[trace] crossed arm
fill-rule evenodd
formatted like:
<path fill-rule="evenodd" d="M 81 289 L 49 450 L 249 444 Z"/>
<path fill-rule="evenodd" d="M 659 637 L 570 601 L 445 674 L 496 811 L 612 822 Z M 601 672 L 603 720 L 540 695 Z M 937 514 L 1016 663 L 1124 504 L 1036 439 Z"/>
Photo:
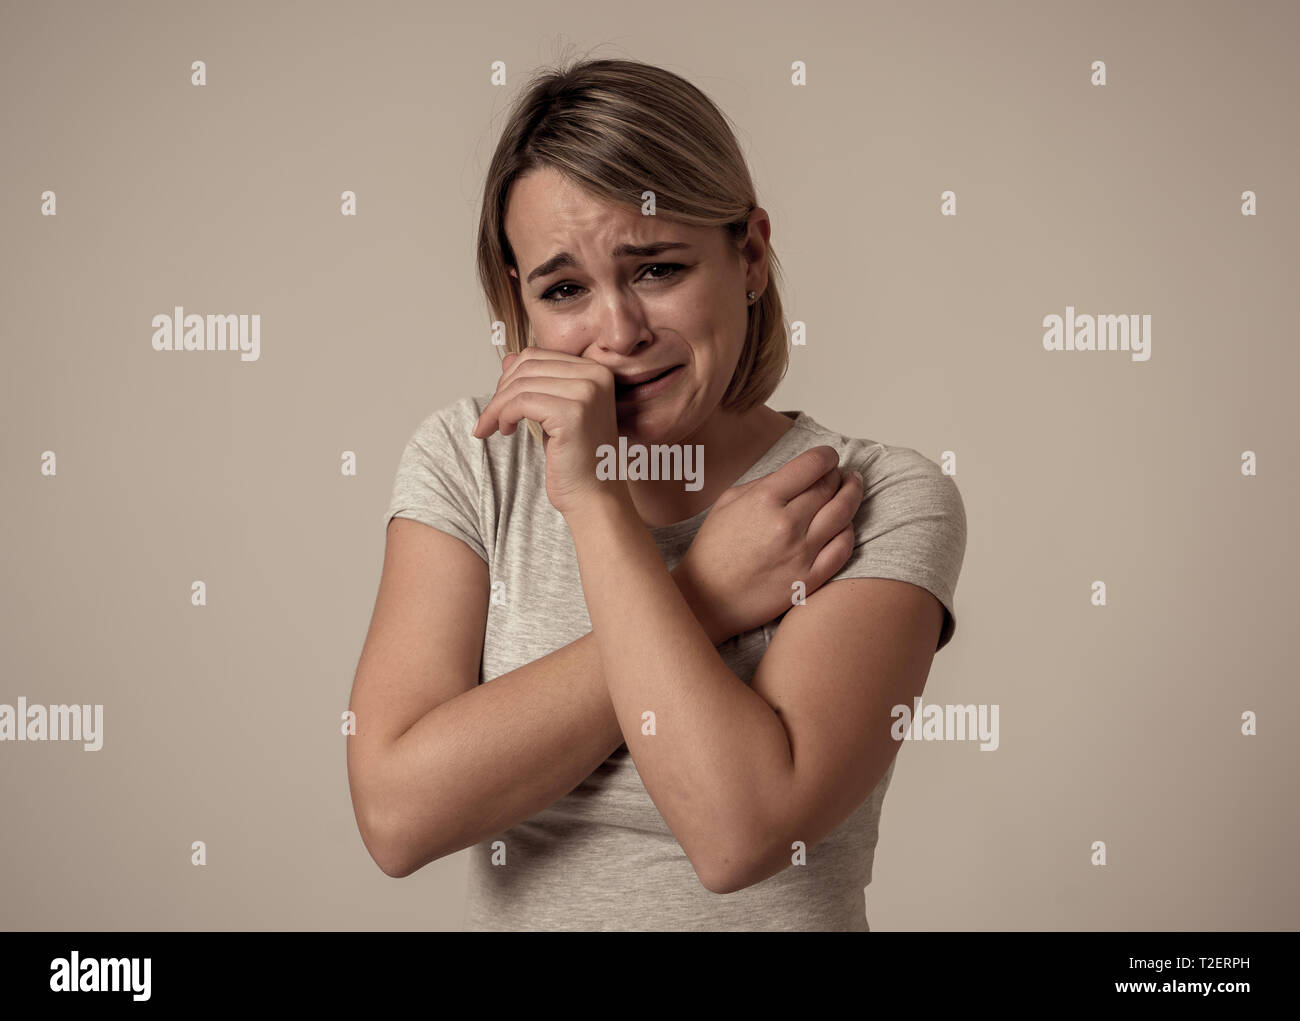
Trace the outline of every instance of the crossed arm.
<path fill-rule="evenodd" d="M 784 616 L 749 686 L 726 665 L 665 566 L 623 489 L 611 489 L 611 496 L 569 518 L 604 681 L 622 735 L 648 793 L 708 890 L 722 895 L 754 884 L 789 866 L 792 842 L 800 839 L 809 850 L 834 830 L 874 789 L 898 750 L 889 733 L 893 705 L 910 703 L 924 688 L 942 625 L 943 608 L 935 596 L 919 586 L 887 579 L 844 579 L 822 586 Z"/>
<path fill-rule="evenodd" d="M 348 742 L 348 774 L 358 826 L 367 849 L 385 874 L 398 878 L 528 818 L 568 793 L 625 741 L 649 792 L 707 889 L 722 894 L 754 884 L 786 867 L 795 838 L 811 849 L 852 811 L 879 781 L 898 748 L 888 734 L 890 708 L 921 693 L 936 644 L 943 609 L 933 595 L 911 584 L 883 579 L 844 579 L 821 586 L 785 616 L 748 687 L 726 667 L 713 646 L 725 638 L 690 586 L 680 590 L 643 529 L 632 529 L 626 508 L 610 507 L 573 527 L 594 632 L 485 685 L 476 685 L 489 592 L 485 564 L 461 542 L 424 525 L 396 517 L 390 524 L 383 576 L 352 693 L 358 731 Z M 656 713 L 656 734 L 642 736 L 640 715 L 648 708 Z"/>

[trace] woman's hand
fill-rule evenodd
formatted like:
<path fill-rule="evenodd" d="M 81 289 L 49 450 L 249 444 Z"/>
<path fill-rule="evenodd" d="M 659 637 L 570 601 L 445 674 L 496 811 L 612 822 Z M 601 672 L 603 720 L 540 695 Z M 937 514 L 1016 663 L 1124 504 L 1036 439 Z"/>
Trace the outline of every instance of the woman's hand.
<path fill-rule="evenodd" d="M 773 620 L 791 608 L 795 581 L 803 581 L 805 596 L 819 588 L 847 562 L 854 546 L 853 520 L 863 497 L 862 479 L 855 471 L 840 471 L 836 450 L 824 445 L 808 449 L 771 474 L 728 489 L 718 498 L 673 574 L 678 586 L 715 645 Z"/>
<path fill-rule="evenodd" d="M 546 492 L 551 503 L 564 515 L 604 489 L 607 494 L 612 486 L 626 486 L 624 482 L 596 478 L 597 449 L 603 444 L 618 445 L 614 373 L 594 360 L 531 346 L 519 354 L 508 354 L 502 362 L 503 370 L 495 392 L 477 422 L 472 435 L 483 439 L 496 430 L 510 436 L 525 417 L 538 422 L 544 433 Z"/>

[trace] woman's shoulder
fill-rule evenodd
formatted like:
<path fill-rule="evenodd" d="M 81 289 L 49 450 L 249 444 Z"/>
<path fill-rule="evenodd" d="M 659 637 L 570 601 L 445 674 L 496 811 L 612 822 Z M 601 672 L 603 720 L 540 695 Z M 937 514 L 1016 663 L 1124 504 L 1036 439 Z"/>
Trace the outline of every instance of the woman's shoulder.
<path fill-rule="evenodd" d="M 444 431 L 453 426 L 465 425 L 467 435 L 491 398 L 491 395 L 468 395 L 442 404 L 426 414 L 418 423 L 416 430 L 425 432 L 434 431 Z"/>
<path fill-rule="evenodd" d="M 849 434 L 824 425 L 804 411 L 783 412 L 794 417 L 794 423 L 788 434 L 788 453 L 785 460 L 815 446 L 829 445 L 840 453 L 840 466 L 862 472 L 869 491 L 873 484 L 911 479 L 937 481 L 942 488 L 944 481 L 956 492 L 955 479 L 943 470 L 938 463 L 913 447 Z"/>
<path fill-rule="evenodd" d="M 840 466 L 860 471 L 865 482 L 864 498 L 854 519 L 855 545 L 851 558 L 835 577 L 880 577 L 906 581 L 932 591 L 946 610 L 937 649 L 951 641 L 956 625 L 954 597 L 967 546 L 967 518 L 963 500 L 954 478 L 935 461 L 912 447 L 853 436 L 825 427 L 802 413 L 790 431 L 800 430 L 789 457 L 823 443 L 840 451 Z"/>
<path fill-rule="evenodd" d="M 414 446 L 433 459 L 452 457 L 458 460 L 478 461 L 483 455 L 491 455 L 498 444 L 484 441 L 473 435 L 473 429 L 480 415 L 491 399 L 490 393 L 465 396 L 442 404 L 420 418 L 410 433 L 408 446 Z M 498 433 L 489 440 L 502 440 Z"/>
<path fill-rule="evenodd" d="M 945 545 L 960 556 L 966 545 L 967 517 L 963 499 L 954 476 L 943 469 L 940 464 L 913 447 L 850 435 L 819 423 L 804 412 L 799 412 L 791 432 L 790 443 L 782 462 L 814 446 L 825 444 L 839 451 L 841 468 L 859 471 L 865 482 L 864 498 L 859 516 L 863 525 L 870 524 L 869 534 L 892 529 L 906 522 L 927 523 L 926 527 L 942 532 Z"/>

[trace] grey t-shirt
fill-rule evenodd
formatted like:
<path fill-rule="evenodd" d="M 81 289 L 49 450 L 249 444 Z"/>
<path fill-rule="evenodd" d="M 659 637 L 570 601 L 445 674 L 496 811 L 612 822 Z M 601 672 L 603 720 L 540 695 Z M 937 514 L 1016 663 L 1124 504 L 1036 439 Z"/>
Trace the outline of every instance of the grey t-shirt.
<path fill-rule="evenodd" d="M 872 794 L 822 842 L 807 849 L 807 861 L 734 893 L 719 896 L 705 889 L 645 788 L 624 744 L 573 791 L 530 818 L 470 848 L 467 930 L 868 930 L 864 890 L 870 882 L 882 803 L 897 760 L 893 761 Z M 470 433 L 491 394 L 458 400 L 424 419 L 402 453 L 385 525 L 394 515 L 419 521 L 462 540 L 486 562 L 494 595 L 488 609 L 479 683 L 485 683 L 563 647 L 591 630 L 571 534 L 563 517 L 550 503 L 545 491 L 544 452 L 522 422 L 511 437 L 496 433 L 481 441 Z M 937 650 L 947 644 L 955 630 L 953 599 L 966 545 L 966 511 L 954 480 L 916 450 L 853 438 L 827 430 L 802 411 L 785 411 L 795 422 L 737 483 L 769 474 L 809 447 L 826 444 L 840 452 L 840 466 L 863 472 L 867 489 L 854 523 L 856 548 L 834 579 L 876 577 L 907 581 L 933 592 L 946 610 Z M 780 619 L 719 645 L 723 661 L 748 685 Z M 650 531 L 669 570 L 681 560 L 708 511 Z M 506 864 L 493 866 L 490 845 L 495 839 L 506 842 Z"/>

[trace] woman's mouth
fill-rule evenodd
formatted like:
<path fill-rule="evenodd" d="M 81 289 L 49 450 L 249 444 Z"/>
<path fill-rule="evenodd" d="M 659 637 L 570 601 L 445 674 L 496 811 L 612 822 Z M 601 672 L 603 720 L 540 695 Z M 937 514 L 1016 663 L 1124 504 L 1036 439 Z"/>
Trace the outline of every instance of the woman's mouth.
<path fill-rule="evenodd" d="M 667 370 L 652 379 L 636 384 L 616 383 L 615 396 L 617 403 L 630 403 L 649 399 L 669 389 L 681 377 L 684 366 L 679 365 Z"/>

